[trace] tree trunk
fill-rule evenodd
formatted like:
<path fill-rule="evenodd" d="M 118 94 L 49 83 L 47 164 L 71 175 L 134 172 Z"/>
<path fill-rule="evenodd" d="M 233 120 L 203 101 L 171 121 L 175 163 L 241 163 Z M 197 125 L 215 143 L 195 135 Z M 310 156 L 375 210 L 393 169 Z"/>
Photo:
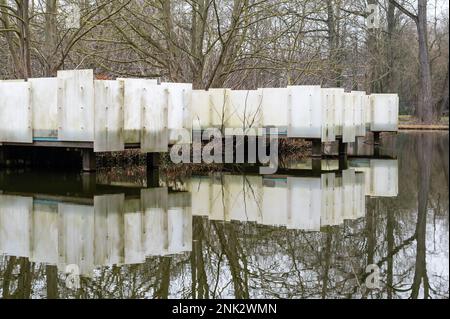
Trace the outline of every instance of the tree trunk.
<path fill-rule="evenodd" d="M 419 47 L 420 81 L 418 108 L 417 113 L 419 121 L 423 123 L 430 123 L 434 122 L 436 118 L 433 110 L 432 87 L 432 82 L 430 64 L 428 46 L 427 23 L 427 0 L 418 0 L 418 9 L 417 24 Z"/>

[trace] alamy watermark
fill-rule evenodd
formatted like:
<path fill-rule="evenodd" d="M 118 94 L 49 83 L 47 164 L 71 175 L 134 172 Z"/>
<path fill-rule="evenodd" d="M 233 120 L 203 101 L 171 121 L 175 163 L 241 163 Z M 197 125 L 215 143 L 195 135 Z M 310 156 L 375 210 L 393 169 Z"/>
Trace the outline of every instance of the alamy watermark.
<path fill-rule="evenodd" d="M 366 8 L 366 13 L 368 14 L 366 20 L 366 25 L 368 29 L 376 29 L 380 28 L 380 12 L 378 4 L 368 4 Z"/>
<path fill-rule="evenodd" d="M 266 175 L 276 173 L 278 169 L 278 156 L 279 136 L 277 128 L 261 129 L 253 129 L 251 134 L 243 129 L 239 128 L 227 128 L 223 134 L 219 128 L 209 128 L 204 130 L 198 130 L 192 134 L 190 130 L 178 130 L 172 134 L 178 135 L 177 142 L 172 148 L 170 152 L 171 161 L 176 164 L 185 163 L 183 164 L 193 163 L 197 164 L 204 163 L 210 164 L 214 163 L 219 164 L 240 164 L 247 163 L 254 164 L 258 163 L 264 165 L 260 167 L 260 174 Z M 193 139 L 191 144 L 191 135 Z"/>

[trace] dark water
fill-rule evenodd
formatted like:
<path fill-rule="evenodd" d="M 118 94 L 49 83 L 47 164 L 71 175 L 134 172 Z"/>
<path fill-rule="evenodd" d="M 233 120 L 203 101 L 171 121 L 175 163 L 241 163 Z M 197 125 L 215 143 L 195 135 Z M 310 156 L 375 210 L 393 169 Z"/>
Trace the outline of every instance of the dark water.
<path fill-rule="evenodd" d="M 403 133 L 398 135 L 396 144 L 384 143 L 378 158 L 354 158 L 349 160 L 347 169 L 339 171 L 339 164 L 328 160 L 321 165 L 327 172 L 315 173 L 308 171 L 313 165 L 310 159 L 288 164 L 295 169 L 290 175 L 262 176 L 235 174 L 216 174 L 186 178 L 161 176 L 160 187 L 146 187 L 145 173 L 140 169 L 103 172 L 92 175 L 68 173 L 0 171 L 0 292 L 3 298 L 408 298 L 449 298 L 449 220 L 448 133 Z M 394 151 L 398 155 L 395 160 L 381 155 Z M 379 269 L 379 274 L 366 272 Z M 71 271 L 82 276 L 67 275 Z"/>

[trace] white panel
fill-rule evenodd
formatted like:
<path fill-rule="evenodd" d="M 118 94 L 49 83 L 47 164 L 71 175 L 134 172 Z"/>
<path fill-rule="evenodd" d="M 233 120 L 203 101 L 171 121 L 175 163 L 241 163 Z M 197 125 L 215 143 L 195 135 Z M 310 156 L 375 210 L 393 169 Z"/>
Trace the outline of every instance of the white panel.
<path fill-rule="evenodd" d="M 321 188 L 322 192 L 321 201 L 321 226 L 333 226 L 341 224 L 342 220 L 340 215 L 336 214 L 334 203 L 335 198 L 334 197 L 335 173 L 331 173 L 329 174 L 321 174 Z"/>
<path fill-rule="evenodd" d="M 242 128 L 246 134 L 251 128 L 256 129 L 261 127 L 262 111 L 261 96 L 261 92 L 256 90 L 232 90 L 230 93 L 229 108 L 230 106 L 230 116 L 228 122 L 227 127 L 232 128 Z"/>
<path fill-rule="evenodd" d="M 143 245 L 144 242 L 142 237 L 144 232 L 142 232 L 144 225 L 143 214 L 141 213 L 140 200 L 138 199 L 124 201 L 124 249 L 125 253 L 124 255 L 125 259 L 124 260 L 126 264 L 137 264 L 145 262 L 145 253 Z"/>
<path fill-rule="evenodd" d="M 211 119 L 210 102 L 210 92 L 202 90 L 192 90 L 192 109 L 191 113 L 192 119 L 192 125 L 194 129 L 200 128 L 205 129 L 211 127 L 212 123 Z"/>
<path fill-rule="evenodd" d="M 273 187 L 264 185 L 263 189 L 262 212 L 262 224 L 266 225 L 283 226 L 287 225 L 288 219 L 288 192 L 287 181 L 283 180 L 266 180 L 265 183 L 274 183 Z"/>
<path fill-rule="evenodd" d="M 167 213 L 168 197 L 168 188 L 153 188 L 151 189 L 145 189 L 141 190 L 141 206 L 144 213 L 143 240 L 143 250 L 146 256 L 154 255 L 155 256 L 159 256 L 167 254 L 169 245 L 168 230 L 168 217 Z"/>
<path fill-rule="evenodd" d="M 169 91 L 165 88 L 161 86 L 149 86 L 144 88 L 142 99 L 142 118 L 141 141 L 141 151 L 145 153 L 150 152 L 167 152 L 168 150 L 169 139 L 168 126 L 168 97 Z"/>
<path fill-rule="evenodd" d="M 0 82 L 0 142 L 27 143 L 32 143 L 32 115 L 30 103 L 30 96 L 29 83 L 25 82 Z"/>
<path fill-rule="evenodd" d="M 177 130 L 187 129 L 192 130 L 191 102 L 192 92 L 192 84 L 184 83 L 161 83 L 161 87 L 168 89 L 168 117 L 169 139 L 171 143 L 177 142 L 178 138 Z M 190 143 L 190 141 L 183 141 L 183 143 Z"/>
<path fill-rule="evenodd" d="M 322 138 L 322 98 L 320 86 L 292 86 L 288 87 L 291 98 L 291 105 L 289 115 L 290 124 L 288 134 L 289 137 L 316 138 Z M 276 108 L 273 112 L 277 112 Z"/>
<path fill-rule="evenodd" d="M 344 121 L 344 106 L 345 100 L 344 96 L 345 90 L 340 88 L 326 88 L 327 91 L 332 93 L 333 95 L 334 114 L 335 134 L 337 136 L 342 136 L 343 132 L 343 128 L 342 128 Z"/>
<path fill-rule="evenodd" d="M 355 172 L 353 169 L 349 169 L 342 172 L 343 192 L 343 213 L 342 218 L 345 220 L 353 219 L 354 213 L 354 209 L 355 205 L 354 198 L 355 174 Z"/>
<path fill-rule="evenodd" d="M 371 180 L 372 184 L 371 189 L 371 196 L 380 197 L 394 197 L 398 196 L 398 164 L 397 160 L 370 160 Z"/>
<path fill-rule="evenodd" d="M 226 221 L 230 221 L 229 216 L 226 216 L 226 212 L 228 212 L 227 205 L 226 201 L 224 200 L 226 196 L 227 190 L 227 184 L 222 184 L 221 180 L 215 182 L 213 177 L 213 181 L 210 186 L 211 187 L 210 194 L 210 210 L 209 208 L 210 213 L 209 220 Z"/>
<path fill-rule="evenodd" d="M 224 176 L 224 181 L 227 185 L 229 197 L 227 201 L 229 204 L 229 215 L 231 220 L 246 222 L 257 222 L 261 221 L 261 213 L 260 209 L 262 201 L 262 177 L 256 176 L 226 175 L 228 176 Z"/>
<path fill-rule="evenodd" d="M 76 70 L 74 71 L 58 71 L 58 139 L 62 141 L 86 141 L 90 142 L 94 141 L 94 89 L 93 70 Z"/>
<path fill-rule="evenodd" d="M 366 93 L 361 91 L 352 91 L 351 94 L 353 94 L 353 98 L 355 111 L 355 132 L 356 136 L 366 136 Z"/>
<path fill-rule="evenodd" d="M 344 112 L 343 135 L 343 143 L 353 143 L 356 139 L 355 113 L 354 103 L 353 99 L 353 95 L 350 93 L 344 93 Z"/>
<path fill-rule="evenodd" d="M 210 196 L 210 186 L 211 180 L 210 178 L 192 177 L 188 183 L 188 189 L 191 194 L 192 212 L 193 216 L 209 216 L 210 212 L 209 210 L 210 206 L 209 200 Z"/>
<path fill-rule="evenodd" d="M 108 152 L 123 151 L 125 148 L 123 130 L 123 105 L 124 99 L 123 82 L 117 81 L 104 81 L 96 80 L 94 82 L 95 94 L 95 104 L 94 108 L 95 112 L 95 125 L 94 152 Z"/>
<path fill-rule="evenodd" d="M 365 186 L 365 173 L 358 173 L 355 175 L 356 179 L 356 185 L 358 200 L 359 205 L 357 208 L 356 214 L 356 218 L 358 218 L 365 217 L 366 213 L 366 207 Z"/>
<path fill-rule="evenodd" d="M 371 104 L 371 100 L 370 95 L 366 95 L 364 98 L 364 103 L 366 118 L 366 129 L 369 128 L 370 128 L 371 122 L 372 113 Z"/>
<path fill-rule="evenodd" d="M 310 178 L 288 177 L 287 180 L 290 193 L 289 199 L 288 226 L 289 229 L 297 229 L 309 231 L 320 231 L 321 207 L 321 183 L 319 178 Z"/>
<path fill-rule="evenodd" d="M 57 78 L 35 78 L 27 80 L 30 84 L 31 96 L 32 119 L 33 137 L 57 137 L 58 133 L 57 90 L 58 86 L 58 82 Z"/>
<path fill-rule="evenodd" d="M 371 120 L 371 131 L 398 131 L 398 124 L 399 102 L 399 98 L 397 94 L 371 94 L 371 109 L 372 113 Z"/>
<path fill-rule="evenodd" d="M 140 143 L 140 133 L 142 126 L 142 97 L 144 88 L 150 88 L 157 85 L 157 80 L 137 79 L 117 79 L 118 81 L 122 81 L 124 84 L 124 137 L 125 143 Z"/>
<path fill-rule="evenodd" d="M 227 89 L 209 89 L 210 95 L 210 112 L 211 123 L 213 127 L 217 127 L 221 128 L 223 126 L 227 127 L 227 121 L 229 117 L 230 112 L 229 107 L 229 98 L 231 90 Z"/>
<path fill-rule="evenodd" d="M 66 265 L 78 265 L 81 275 L 91 275 L 94 268 L 94 206 L 58 203 L 59 232 L 59 238 L 58 242 L 59 254 L 59 263 L 61 266 Z"/>
<path fill-rule="evenodd" d="M 94 208 L 95 242 L 94 263 L 97 265 L 109 265 L 120 264 L 124 262 L 123 255 L 124 255 L 123 238 L 124 194 L 119 194 L 115 195 L 110 195 L 94 196 Z"/>
<path fill-rule="evenodd" d="M 29 257 L 30 251 L 30 243 L 31 219 L 33 200 L 31 197 L 22 197 L 16 196 L 0 195 L 0 255 L 4 254 L 6 255 L 18 257 Z"/>
<path fill-rule="evenodd" d="M 336 140 L 335 125 L 335 96 L 332 90 L 325 89 L 321 89 L 322 99 L 321 103 L 322 107 L 322 142 L 333 142 Z"/>
<path fill-rule="evenodd" d="M 262 121 L 263 126 L 266 127 L 274 126 L 280 128 L 287 128 L 289 123 L 288 119 L 289 105 L 290 101 L 289 96 L 289 90 L 285 88 L 266 88 L 258 90 L 260 95 L 261 95 Z"/>
<path fill-rule="evenodd" d="M 343 178 L 340 176 L 335 176 L 334 187 L 334 193 L 333 191 L 334 199 L 334 209 L 333 207 L 334 214 L 341 222 L 343 219 L 343 209 L 344 205 L 343 200 L 343 191 L 344 193 L 343 186 Z"/>
<path fill-rule="evenodd" d="M 32 223 L 32 245 L 30 253 L 30 260 L 38 263 L 57 264 L 59 259 L 58 254 L 58 206 L 49 204 L 34 203 Z"/>
<path fill-rule="evenodd" d="M 191 233 L 192 225 L 192 217 L 189 213 L 188 208 L 178 207 L 169 207 L 168 210 L 168 236 L 169 240 L 168 253 L 171 254 L 176 254 L 191 250 L 191 246 L 190 244 L 191 238 L 189 238 L 189 241 L 186 241 L 189 236 L 185 236 Z"/>

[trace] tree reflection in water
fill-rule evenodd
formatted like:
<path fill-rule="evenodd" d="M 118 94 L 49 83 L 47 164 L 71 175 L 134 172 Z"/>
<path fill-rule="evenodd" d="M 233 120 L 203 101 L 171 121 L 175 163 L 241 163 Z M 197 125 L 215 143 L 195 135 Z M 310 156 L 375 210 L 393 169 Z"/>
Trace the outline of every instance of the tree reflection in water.
<path fill-rule="evenodd" d="M 96 269 L 92 277 L 81 277 L 81 289 L 74 291 L 65 287 L 65 276 L 58 272 L 57 266 L 34 263 L 25 258 L 13 257 L 1 257 L 0 264 L 1 294 L 3 298 L 219 298 L 227 297 L 252 298 L 448 298 L 449 288 L 448 257 L 448 190 L 448 134 L 434 133 L 409 133 L 400 135 L 397 141 L 399 172 L 399 196 L 395 198 L 366 198 L 366 218 L 346 221 L 340 225 L 323 227 L 319 233 L 251 223 L 214 221 L 198 216 L 192 218 L 192 251 L 171 256 L 157 257 L 148 257 L 144 264 L 103 267 Z M 377 264 L 381 269 L 381 285 L 379 290 L 371 290 L 364 288 L 367 264 Z"/>

